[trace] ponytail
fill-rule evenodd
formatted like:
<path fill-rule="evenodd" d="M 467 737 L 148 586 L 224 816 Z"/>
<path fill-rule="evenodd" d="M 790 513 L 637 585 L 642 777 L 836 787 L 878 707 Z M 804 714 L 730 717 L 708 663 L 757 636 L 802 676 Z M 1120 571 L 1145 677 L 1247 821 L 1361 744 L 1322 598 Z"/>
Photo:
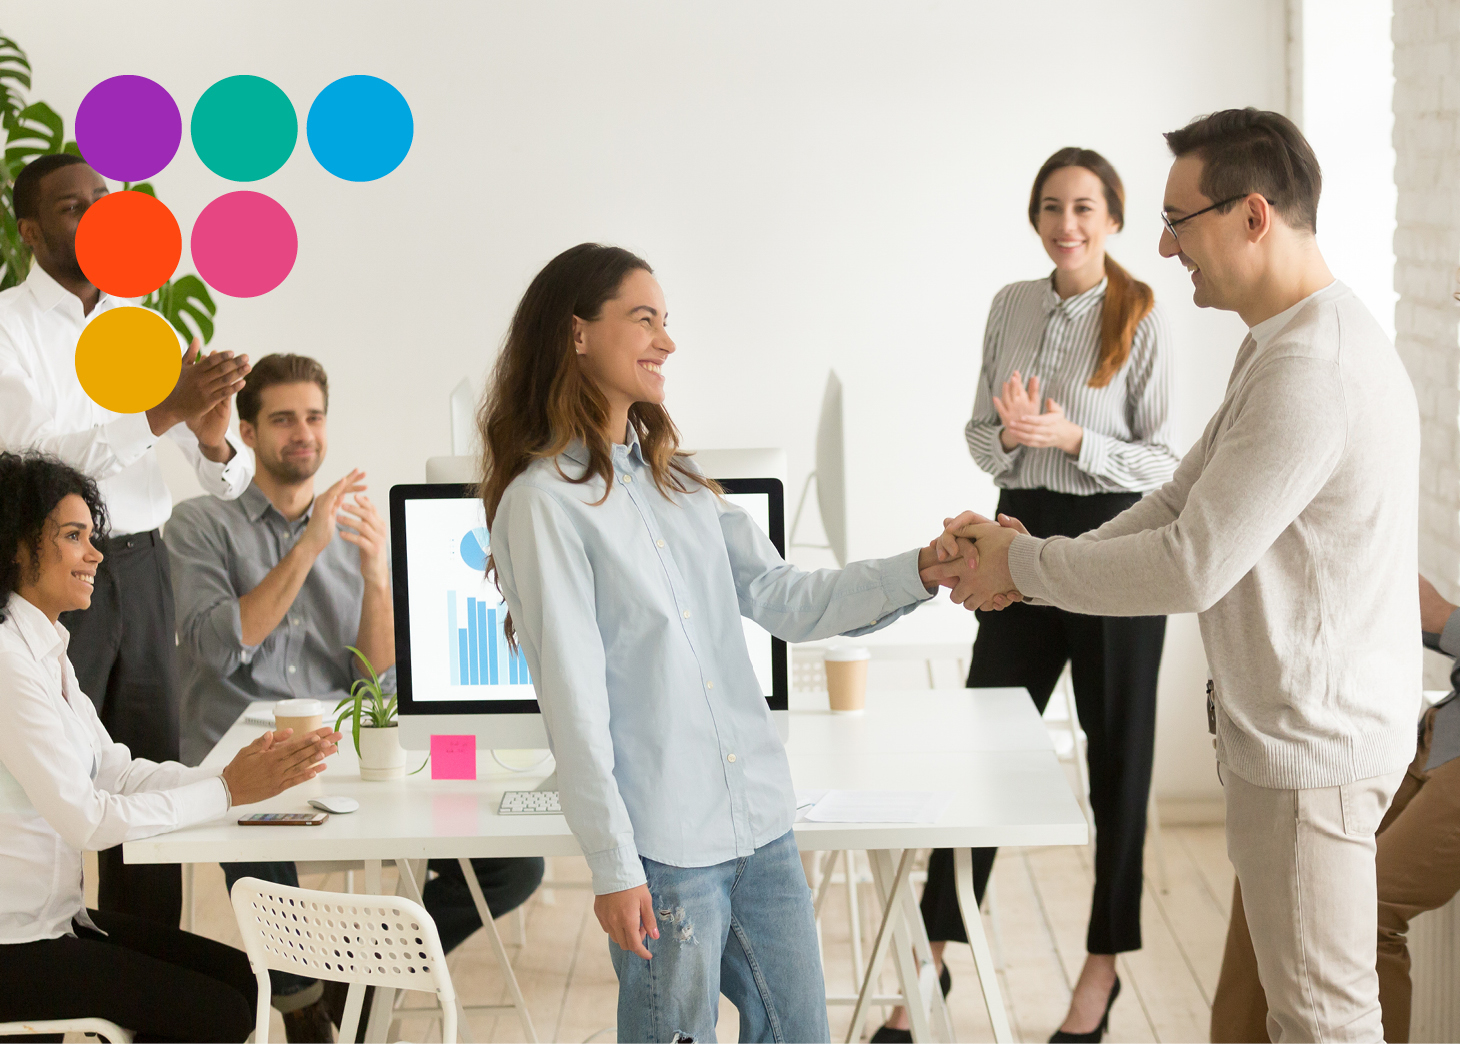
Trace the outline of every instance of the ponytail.
<path fill-rule="evenodd" d="M 1154 295 L 1151 286 L 1135 279 L 1107 253 L 1104 260 L 1107 283 L 1101 318 L 1099 352 L 1095 369 L 1088 383 L 1090 388 L 1106 387 L 1128 360 L 1137 327 L 1154 308 Z"/>

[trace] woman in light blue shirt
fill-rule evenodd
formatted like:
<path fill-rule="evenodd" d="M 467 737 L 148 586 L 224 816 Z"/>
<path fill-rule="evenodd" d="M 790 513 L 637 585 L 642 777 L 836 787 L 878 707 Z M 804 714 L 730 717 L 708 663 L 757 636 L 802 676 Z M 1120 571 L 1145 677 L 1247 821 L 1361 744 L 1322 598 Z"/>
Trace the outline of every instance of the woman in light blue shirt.
<path fill-rule="evenodd" d="M 485 461 L 482 491 L 491 537 L 493 571 L 510 610 L 509 629 L 526 654 L 557 763 L 561 805 L 593 872 L 596 914 L 612 941 L 611 954 L 620 983 L 618 1034 L 624 1041 L 713 1040 L 720 992 L 740 1010 L 742 1041 L 827 1040 L 829 1031 L 811 900 L 791 830 L 796 806 L 788 762 L 752 666 L 740 617 L 748 617 L 790 642 L 875 631 L 931 596 L 918 574 L 935 561 L 929 549 L 809 574 L 789 566 L 743 509 L 730 505 L 677 449 L 678 433 L 664 408 L 664 364 L 677 348 L 667 333 L 664 296 L 647 263 L 619 248 L 584 243 L 554 258 L 532 282 L 516 311 L 480 415 Z"/>

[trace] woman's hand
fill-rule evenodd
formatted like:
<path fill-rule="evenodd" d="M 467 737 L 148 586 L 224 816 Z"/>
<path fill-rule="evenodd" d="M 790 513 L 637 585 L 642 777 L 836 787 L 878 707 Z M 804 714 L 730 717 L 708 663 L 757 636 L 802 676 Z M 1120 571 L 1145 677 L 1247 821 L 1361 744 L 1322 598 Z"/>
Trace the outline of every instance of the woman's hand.
<path fill-rule="evenodd" d="M 292 729 L 265 733 L 238 753 L 221 774 L 227 786 L 234 805 L 245 805 L 265 800 L 314 777 L 325 769 L 323 758 L 335 754 L 341 734 L 325 727 L 292 739 Z"/>
<path fill-rule="evenodd" d="M 594 912 L 602 928 L 619 947 L 649 961 L 653 956 L 643 943 L 646 934 L 655 939 L 659 937 L 652 899 L 646 884 L 634 888 L 595 896 Z"/>
<path fill-rule="evenodd" d="M 995 395 L 992 401 L 1003 425 L 1000 435 L 1001 444 L 1006 452 L 1021 444 L 1013 430 L 1015 422 L 1029 416 L 1039 416 L 1039 378 L 1033 375 L 1029 380 L 1027 390 L 1019 371 L 1014 371 L 1003 387 L 1003 396 Z"/>
<path fill-rule="evenodd" d="M 1051 398 L 1046 403 L 1046 412 L 1026 412 L 1005 422 L 1002 438 L 1006 435 L 1016 443 L 1036 448 L 1056 447 L 1073 456 L 1078 456 L 1083 440 L 1083 427 L 1068 420 L 1061 405 Z"/>

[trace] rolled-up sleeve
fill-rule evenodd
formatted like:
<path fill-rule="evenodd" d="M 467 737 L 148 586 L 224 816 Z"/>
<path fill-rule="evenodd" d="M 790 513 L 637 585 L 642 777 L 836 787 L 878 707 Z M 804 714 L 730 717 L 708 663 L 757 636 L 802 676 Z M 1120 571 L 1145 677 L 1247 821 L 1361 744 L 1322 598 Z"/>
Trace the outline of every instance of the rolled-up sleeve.
<path fill-rule="evenodd" d="M 595 581 L 584 543 L 567 515 L 549 493 L 525 484 L 511 486 L 499 505 L 490 536 L 502 589 L 533 679 L 557 769 L 561 807 L 591 869 L 595 894 L 604 894 L 636 887 L 647 881 L 635 842 L 633 825 L 614 776 L 615 760 L 606 677 L 606 656 L 596 617 Z"/>
<path fill-rule="evenodd" d="M 841 634 L 854 636 L 874 631 L 896 620 L 933 595 L 920 580 L 917 549 L 888 559 L 854 562 L 839 570 L 804 571 L 786 563 L 767 536 L 744 509 L 721 500 L 719 507 L 719 519 L 730 561 L 741 613 L 775 636 L 789 642 L 809 641 Z"/>
<path fill-rule="evenodd" d="M 171 561 L 178 639 L 196 660 L 204 663 L 225 678 L 251 659 L 255 648 L 243 644 L 238 593 L 234 589 L 229 570 L 231 552 L 226 535 L 219 523 L 187 501 L 177 506 L 166 528 L 165 541 Z"/>

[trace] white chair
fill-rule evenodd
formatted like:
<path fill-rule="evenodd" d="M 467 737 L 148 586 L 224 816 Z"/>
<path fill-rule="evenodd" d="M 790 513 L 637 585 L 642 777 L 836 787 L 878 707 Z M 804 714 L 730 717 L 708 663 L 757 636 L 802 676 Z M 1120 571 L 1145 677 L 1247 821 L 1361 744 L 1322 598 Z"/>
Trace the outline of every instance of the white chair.
<path fill-rule="evenodd" d="M 455 1042 L 461 1010 L 435 924 L 421 905 L 403 897 L 343 894 L 296 888 L 243 877 L 232 889 L 232 902 L 245 949 L 260 986 L 255 1044 L 267 1044 L 271 995 L 268 970 L 281 970 L 308 977 L 350 983 L 339 1039 L 355 1040 L 366 986 L 433 993 L 441 1009 L 443 1042 Z"/>
<path fill-rule="evenodd" d="M 112 1044 L 132 1044 L 134 1034 L 101 1017 L 69 1019 L 0 1023 L 0 1037 L 81 1033 L 93 1035 Z"/>

